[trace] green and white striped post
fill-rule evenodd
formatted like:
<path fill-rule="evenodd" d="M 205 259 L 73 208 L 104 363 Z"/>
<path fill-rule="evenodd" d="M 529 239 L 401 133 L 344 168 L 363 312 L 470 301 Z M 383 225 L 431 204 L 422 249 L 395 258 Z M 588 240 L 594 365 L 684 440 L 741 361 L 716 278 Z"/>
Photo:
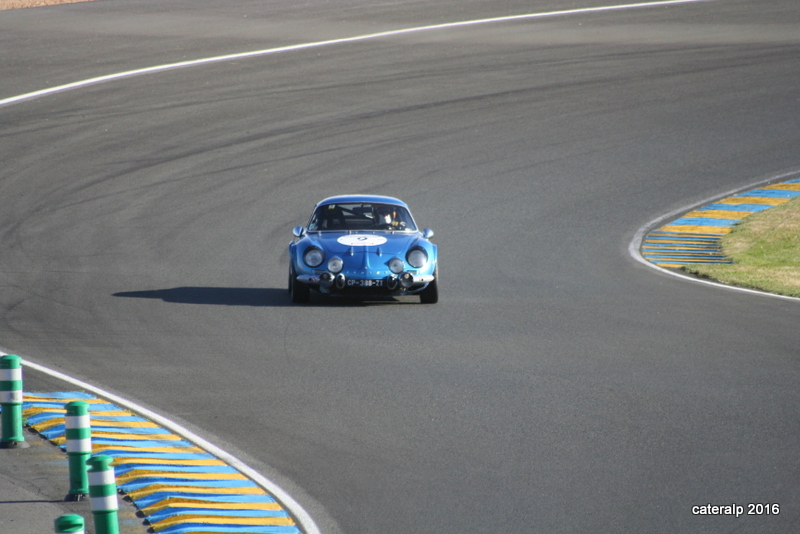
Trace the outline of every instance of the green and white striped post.
<path fill-rule="evenodd" d="M 56 534 L 85 534 L 85 523 L 82 516 L 75 514 L 69 514 L 61 516 L 54 521 L 55 531 Z"/>
<path fill-rule="evenodd" d="M 91 454 L 91 426 L 88 403 L 84 401 L 72 401 L 67 404 L 65 420 L 66 432 L 66 449 L 68 458 L 70 487 L 69 494 L 73 500 L 78 500 L 84 495 L 89 493 L 87 461 Z"/>
<path fill-rule="evenodd" d="M 22 408 L 23 400 L 23 386 L 21 362 L 21 357 L 14 355 L 0 356 L 0 405 L 2 409 L 2 434 L 0 438 L 0 448 L 23 448 L 28 446 L 24 439 L 23 430 Z"/>
<path fill-rule="evenodd" d="M 88 472 L 89 486 L 90 506 L 94 519 L 96 534 L 119 534 L 117 489 L 114 470 L 111 466 L 112 457 L 105 455 L 100 455 L 90 458 L 87 462 L 90 467 Z"/>

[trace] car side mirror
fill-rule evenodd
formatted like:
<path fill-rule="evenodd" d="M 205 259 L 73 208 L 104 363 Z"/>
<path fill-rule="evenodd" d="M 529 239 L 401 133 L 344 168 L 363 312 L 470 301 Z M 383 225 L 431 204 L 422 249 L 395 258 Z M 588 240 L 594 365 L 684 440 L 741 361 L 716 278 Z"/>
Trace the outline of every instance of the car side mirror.
<path fill-rule="evenodd" d="M 300 238 L 304 236 L 306 232 L 305 228 L 301 226 L 297 226 L 295 227 L 294 227 L 292 232 L 295 237 Z"/>
<path fill-rule="evenodd" d="M 426 239 L 430 239 L 434 235 L 434 231 L 431 229 L 424 229 L 422 232 L 422 236 Z"/>

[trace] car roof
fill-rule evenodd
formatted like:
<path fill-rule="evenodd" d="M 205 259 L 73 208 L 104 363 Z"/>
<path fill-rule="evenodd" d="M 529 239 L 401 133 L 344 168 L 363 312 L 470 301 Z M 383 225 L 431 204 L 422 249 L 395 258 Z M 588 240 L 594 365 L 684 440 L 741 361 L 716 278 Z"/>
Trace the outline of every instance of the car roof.
<path fill-rule="evenodd" d="M 386 196 L 374 195 L 340 195 L 327 198 L 317 203 L 317 206 L 320 206 L 329 204 L 360 203 L 381 203 L 398 205 L 407 208 L 409 207 L 402 201 L 396 198 Z"/>

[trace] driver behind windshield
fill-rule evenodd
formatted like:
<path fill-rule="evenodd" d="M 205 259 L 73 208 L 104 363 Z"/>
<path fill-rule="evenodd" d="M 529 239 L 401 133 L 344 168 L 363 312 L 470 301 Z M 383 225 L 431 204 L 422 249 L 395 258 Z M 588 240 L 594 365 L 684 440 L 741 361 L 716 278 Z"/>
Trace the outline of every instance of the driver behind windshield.
<path fill-rule="evenodd" d="M 402 230 L 406 228 L 407 224 L 403 219 L 402 214 L 398 213 L 398 208 L 390 205 L 379 204 L 373 206 L 373 220 L 377 228 L 388 230 Z"/>

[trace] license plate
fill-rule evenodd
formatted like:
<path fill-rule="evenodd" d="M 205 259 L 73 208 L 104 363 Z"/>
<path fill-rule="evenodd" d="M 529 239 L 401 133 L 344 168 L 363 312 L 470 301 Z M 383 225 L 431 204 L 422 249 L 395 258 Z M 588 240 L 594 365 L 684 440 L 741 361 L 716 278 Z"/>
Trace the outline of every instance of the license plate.
<path fill-rule="evenodd" d="M 347 280 L 347 285 L 351 287 L 382 287 L 383 283 L 383 280 L 354 280 L 350 279 L 352 280 Z"/>

